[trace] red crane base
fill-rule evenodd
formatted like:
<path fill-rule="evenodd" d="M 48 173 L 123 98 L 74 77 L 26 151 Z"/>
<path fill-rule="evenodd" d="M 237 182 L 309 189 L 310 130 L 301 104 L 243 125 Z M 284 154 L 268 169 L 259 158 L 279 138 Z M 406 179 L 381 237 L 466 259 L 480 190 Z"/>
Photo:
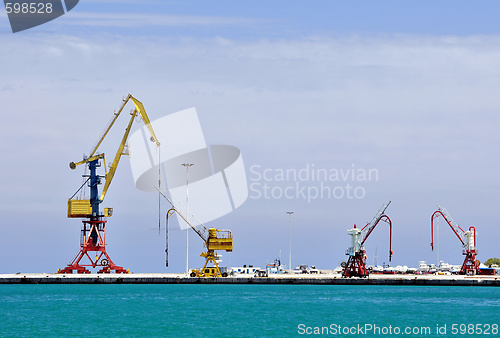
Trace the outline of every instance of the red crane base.
<path fill-rule="evenodd" d="M 479 265 L 476 259 L 476 253 L 475 249 L 470 251 L 464 251 L 464 255 L 466 256 L 464 261 L 460 272 L 461 275 L 477 275 L 481 274 L 481 269 L 480 271 Z"/>
<path fill-rule="evenodd" d="M 105 247 L 105 227 L 106 221 L 99 219 L 94 220 L 83 221 L 83 227 L 81 231 L 81 246 L 80 250 L 70 264 L 63 269 L 59 269 L 58 273 L 67 274 L 75 272 L 78 273 L 92 273 L 86 268 L 89 267 L 95 268 L 100 267 L 102 268 L 96 273 L 111 273 L 113 270 L 116 273 L 128 273 L 130 272 L 120 266 L 115 265 L 107 253 Z M 81 264 L 81 260 L 85 257 L 89 260 L 88 264 Z M 91 256 L 90 252 L 96 253 Z M 92 256 L 96 256 L 93 260 Z"/>
<path fill-rule="evenodd" d="M 365 265 L 365 256 L 364 251 L 359 251 L 361 252 L 355 253 L 352 257 L 350 254 L 347 264 L 342 273 L 342 277 L 364 277 L 368 276 L 368 272 Z"/>

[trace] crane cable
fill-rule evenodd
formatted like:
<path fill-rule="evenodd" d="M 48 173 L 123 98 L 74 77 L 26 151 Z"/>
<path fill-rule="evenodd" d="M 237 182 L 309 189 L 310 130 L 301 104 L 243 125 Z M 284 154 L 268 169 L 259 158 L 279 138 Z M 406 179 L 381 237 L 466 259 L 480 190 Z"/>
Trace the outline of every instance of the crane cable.
<path fill-rule="evenodd" d="M 87 165 L 84 165 L 84 175 L 82 177 L 82 186 L 89 181 L 90 177 L 86 179 L 85 180 L 85 176 L 89 175 L 87 173 Z M 79 188 L 81 189 L 79 189 L 80 194 L 79 199 L 83 199 L 85 198 L 85 194 L 84 189 Z M 75 192 L 75 194 L 71 199 L 77 194 Z M 77 192 L 78 194 L 78 191 Z"/>
<path fill-rule="evenodd" d="M 161 196 L 160 192 L 161 188 L 161 163 L 160 158 L 161 160 L 160 153 L 161 155 L 160 146 L 157 147 L 158 151 L 158 192 L 159 190 L 158 197 L 158 233 L 160 236 L 161 218 Z"/>

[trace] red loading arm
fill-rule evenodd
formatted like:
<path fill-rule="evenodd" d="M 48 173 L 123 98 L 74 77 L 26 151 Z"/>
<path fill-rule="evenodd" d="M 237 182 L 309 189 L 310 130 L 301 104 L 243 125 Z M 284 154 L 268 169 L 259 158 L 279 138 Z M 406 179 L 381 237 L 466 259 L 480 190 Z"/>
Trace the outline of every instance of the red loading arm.
<path fill-rule="evenodd" d="M 381 220 L 389 224 L 390 232 L 390 240 L 389 257 L 389 261 L 391 261 L 393 252 L 392 249 L 392 222 L 390 218 L 386 215 L 382 214 L 376 221 L 368 230 L 361 243 L 361 246 L 363 246 L 365 242 L 373 231 L 377 225 Z M 363 229 L 367 227 L 365 225 L 365 227 Z"/>
<path fill-rule="evenodd" d="M 444 217 L 443 218 L 447 223 L 458 238 L 462 244 L 465 247 L 465 243 L 461 236 L 460 236 L 458 232 L 461 231 L 462 234 L 465 233 L 463 229 L 451 219 L 451 221 L 446 217 L 445 213 L 443 213 L 441 209 L 434 212 L 431 217 L 431 245 L 432 251 L 434 247 L 433 240 L 433 223 L 434 219 L 440 216 Z"/>

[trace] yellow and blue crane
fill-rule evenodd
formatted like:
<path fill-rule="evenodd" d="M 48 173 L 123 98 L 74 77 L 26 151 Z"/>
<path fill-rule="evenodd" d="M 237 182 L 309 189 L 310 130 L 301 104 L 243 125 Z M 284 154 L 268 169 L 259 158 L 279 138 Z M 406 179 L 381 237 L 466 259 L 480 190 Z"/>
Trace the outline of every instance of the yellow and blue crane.
<path fill-rule="evenodd" d="M 91 273 L 87 268 L 101 268 L 97 273 L 108 273 L 114 270 L 117 273 L 128 273 L 126 269 L 113 263 L 106 251 L 105 244 L 105 234 L 106 218 L 112 216 L 113 208 L 105 208 L 101 210 L 100 206 L 104 199 L 112 181 L 122 155 L 128 155 L 127 142 L 134 120 L 138 117 L 142 118 L 151 135 L 150 139 L 158 148 L 160 144 L 154 132 L 144 107 L 141 102 L 129 94 L 124 100 L 121 106 L 114 116 L 88 157 L 78 162 L 71 162 L 69 166 L 73 169 L 80 165 L 85 164 L 89 169 L 89 175 L 82 175 L 86 179 L 77 191 L 68 201 L 68 218 L 84 218 L 80 239 L 80 250 L 72 261 L 58 273 Z M 125 107 L 130 100 L 135 108 L 130 112 L 131 117 L 114 158 L 108 170 L 106 164 L 104 153 L 98 153 L 99 148 Z M 90 198 L 80 198 L 76 197 L 86 184 L 90 190 Z M 101 176 L 96 172 L 101 165 L 101 159 L 104 163 L 105 175 Z M 98 187 L 104 177 L 104 185 L 100 195 Z M 81 260 L 86 257 L 89 262 L 85 265 Z"/>

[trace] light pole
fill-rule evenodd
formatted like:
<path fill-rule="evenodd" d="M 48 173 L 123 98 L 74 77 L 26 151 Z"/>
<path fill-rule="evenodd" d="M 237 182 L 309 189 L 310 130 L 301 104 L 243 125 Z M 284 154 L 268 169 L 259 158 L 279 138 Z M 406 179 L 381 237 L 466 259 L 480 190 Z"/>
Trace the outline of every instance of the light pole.
<path fill-rule="evenodd" d="M 186 167 L 186 218 L 189 222 L 188 205 L 188 174 L 189 168 L 194 164 L 190 163 L 184 163 L 181 165 Z M 188 258 L 189 254 L 188 253 L 188 248 L 189 228 L 190 228 L 189 224 L 187 224 L 186 233 L 186 275 L 189 275 Z"/>
<path fill-rule="evenodd" d="M 440 265 L 439 248 L 439 217 L 437 220 L 436 226 L 437 224 L 437 246 L 436 244 L 437 250 L 437 265 L 438 269 Z"/>
<path fill-rule="evenodd" d="M 292 257 L 291 250 L 291 215 L 295 212 L 291 211 L 287 211 L 287 213 L 289 216 L 289 270 L 290 274 L 292 272 L 291 257 Z"/>

